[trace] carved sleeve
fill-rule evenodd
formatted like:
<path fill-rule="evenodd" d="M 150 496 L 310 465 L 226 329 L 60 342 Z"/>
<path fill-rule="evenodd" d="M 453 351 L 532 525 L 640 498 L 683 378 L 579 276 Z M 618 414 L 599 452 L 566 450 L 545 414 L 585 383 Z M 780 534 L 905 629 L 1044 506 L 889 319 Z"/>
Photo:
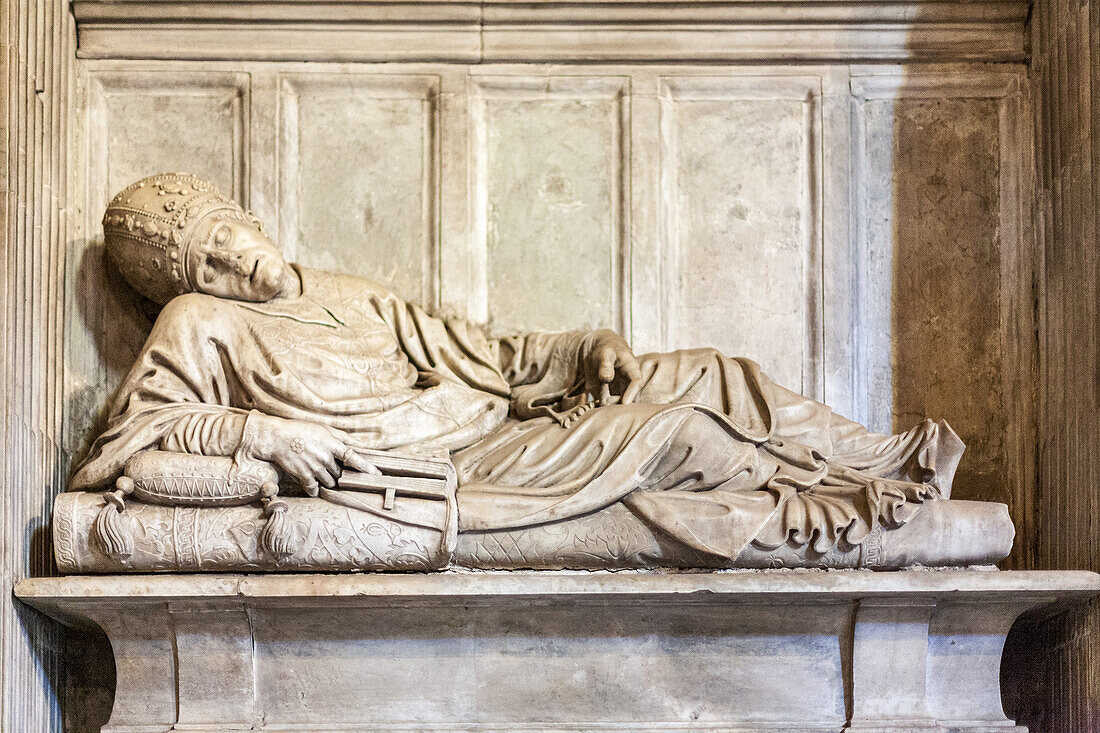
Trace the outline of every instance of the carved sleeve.
<path fill-rule="evenodd" d="M 534 332 L 495 340 L 489 339 L 480 327 L 462 319 L 443 319 L 431 316 L 420 307 L 379 288 L 370 295 L 374 308 L 393 329 L 402 348 L 421 375 L 421 383 L 427 383 L 425 377 L 449 379 L 464 383 L 481 391 L 510 398 L 512 412 L 521 419 L 543 416 L 558 417 L 572 406 L 567 399 L 577 394 L 580 350 L 588 331 L 572 331 L 553 333 Z"/>
<path fill-rule="evenodd" d="M 583 377 L 579 368 L 581 348 L 588 333 L 583 331 L 569 331 L 557 333 L 532 333 L 500 339 L 498 348 L 502 373 L 512 387 L 512 412 L 522 419 L 544 416 L 559 418 L 573 406 L 571 399 L 583 391 Z"/>
<path fill-rule="evenodd" d="M 168 432 L 162 437 L 160 446 L 162 450 L 212 456 L 233 456 L 240 444 L 248 415 L 238 412 L 227 412 L 223 414 L 208 414 L 194 413 L 186 414 L 177 419 Z"/>
<path fill-rule="evenodd" d="M 234 320 L 232 306 L 210 296 L 191 294 L 174 298 L 162 311 L 137 361 L 115 395 L 106 430 L 99 436 L 71 480 L 70 490 L 90 490 L 110 484 L 121 472 L 126 461 L 137 451 L 153 448 L 210 455 L 232 455 L 240 440 L 247 411 L 231 404 L 234 375 L 245 371 L 241 365 L 228 370 L 224 367 L 230 355 L 241 361 L 249 333 Z"/>
<path fill-rule="evenodd" d="M 512 387 L 536 384 L 550 377 L 556 382 L 573 381 L 576 375 L 580 349 L 587 331 L 568 331 L 553 333 L 536 332 L 504 338 L 497 341 L 502 374 Z"/>

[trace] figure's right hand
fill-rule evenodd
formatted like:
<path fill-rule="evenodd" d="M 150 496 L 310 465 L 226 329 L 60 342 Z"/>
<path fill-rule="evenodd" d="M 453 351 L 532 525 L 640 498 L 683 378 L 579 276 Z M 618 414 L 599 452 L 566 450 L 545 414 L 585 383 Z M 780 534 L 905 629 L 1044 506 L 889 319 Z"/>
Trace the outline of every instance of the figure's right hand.
<path fill-rule="evenodd" d="M 251 433 L 247 448 L 250 457 L 277 465 L 285 477 L 298 484 L 311 496 L 317 496 L 319 486 L 334 488 L 345 464 L 356 470 L 372 473 L 379 472 L 354 451 L 355 441 L 346 432 L 318 423 L 254 414 L 250 418 L 248 429 Z"/>
<path fill-rule="evenodd" d="M 633 385 L 639 381 L 641 376 L 638 359 L 622 336 L 611 330 L 603 329 L 588 333 L 581 343 L 579 356 L 588 394 L 601 405 L 611 404 L 613 393 L 619 396 L 624 403 L 628 402 L 627 395 L 632 399 L 637 390 Z"/>

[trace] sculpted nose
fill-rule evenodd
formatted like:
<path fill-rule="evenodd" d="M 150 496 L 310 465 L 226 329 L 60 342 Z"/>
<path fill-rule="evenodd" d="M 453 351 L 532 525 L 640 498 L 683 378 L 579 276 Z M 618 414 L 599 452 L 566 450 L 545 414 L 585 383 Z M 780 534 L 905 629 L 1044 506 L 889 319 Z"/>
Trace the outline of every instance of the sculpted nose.
<path fill-rule="evenodd" d="M 231 263 L 238 274 L 243 275 L 249 274 L 247 264 L 244 259 L 243 254 L 239 253 L 234 253 L 231 259 Z"/>

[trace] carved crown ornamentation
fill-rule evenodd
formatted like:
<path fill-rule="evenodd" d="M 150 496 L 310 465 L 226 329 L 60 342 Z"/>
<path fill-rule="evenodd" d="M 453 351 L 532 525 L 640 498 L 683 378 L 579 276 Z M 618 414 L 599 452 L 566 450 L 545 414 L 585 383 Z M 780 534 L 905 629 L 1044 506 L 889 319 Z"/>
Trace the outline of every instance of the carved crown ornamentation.
<path fill-rule="evenodd" d="M 191 291 L 193 287 L 187 265 L 187 253 L 200 222 L 216 212 L 220 217 L 252 224 L 262 231 L 262 223 L 221 192 L 209 181 L 188 173 L 162 173 L 139 180 L 117 193 L 108 207 L 102 222 L 107 252 L 129 284 L 151 300 L 163 304 L 176 295 Z"/>

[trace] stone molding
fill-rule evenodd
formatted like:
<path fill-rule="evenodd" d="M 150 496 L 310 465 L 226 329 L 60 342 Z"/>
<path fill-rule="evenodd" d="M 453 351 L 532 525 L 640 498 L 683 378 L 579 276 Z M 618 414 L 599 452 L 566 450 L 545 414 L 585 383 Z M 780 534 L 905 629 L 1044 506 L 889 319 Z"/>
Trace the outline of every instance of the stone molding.
<path fill-rule="evenodd" d="M 903 572 L 770 570 L 696 573 L 616 572 L 534 572 L 338 575 L 80 576 L 23 580 L 15 590 L 20 599 L 67 623 L 94 623 L 107 633 L 116 658 L 117 689 L 108 733 L 164 733 L 168 731 L 576 731 L 580 730 L 899 733 L 919 730 L 931 733 L 1023 732 L 1001 710 L 999 674 L 1003 640 L 1020 613 L 1045 613 L 1100 593 L 1100 575 L 1087 572 L 1025 572 L 982 570 L 912 570 Z"/>
<path fill-rule="evenodd" d="M 379 0 L 297 0 L 229 0 L 75 0 L 72 5 L 78 29 L 81 58 L 228 60 L 517 62 L 873 62 L 1023 61 L 1028 55 L 1026 27 L 1030 4 L 1024 0 L 979 0 L 971 3 L 936 0 L 827 0 L 705 0 L 701 2 L 630 0 L 596 2 L 431 0 L 426 2 Z"/>

